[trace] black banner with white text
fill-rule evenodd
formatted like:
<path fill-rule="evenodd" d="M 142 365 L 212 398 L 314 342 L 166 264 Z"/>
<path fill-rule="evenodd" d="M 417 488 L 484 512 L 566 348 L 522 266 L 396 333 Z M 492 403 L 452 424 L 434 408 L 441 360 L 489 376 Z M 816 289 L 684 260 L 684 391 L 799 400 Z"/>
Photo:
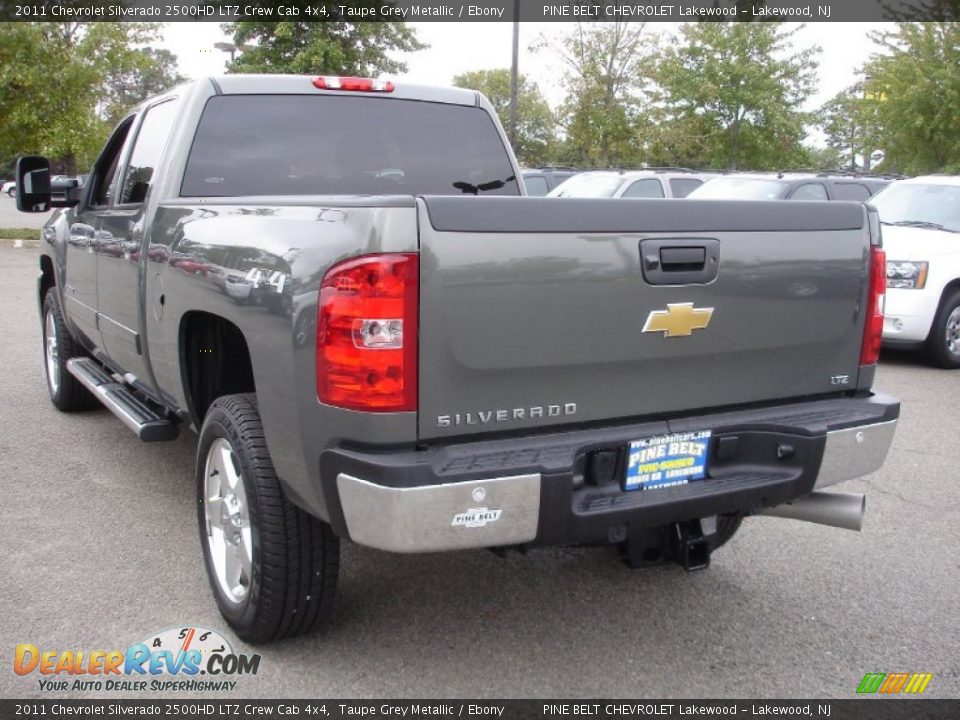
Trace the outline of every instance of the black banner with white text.
<path fill-rule="evenodd" d="M 627 0 L 555 1 L 533 0 L 335 0 L 331 2 L 304 2 L 281 0 L 184 2 L 148 0 L 45 0 L 15 2 L 0 0 L 0 19 L 8 21 L 190 21 L 229 22 L 243 20 L 273 21 L 348 22 L 400 21 L 417 22 L 442 21 L 483 21 L 560 22 L 593 21 L 678 22 L 704 20 L 739 21 L 953 21 L 960 20 L 960 0 L 675 0 L 664 2 L 631 2 Z"/>

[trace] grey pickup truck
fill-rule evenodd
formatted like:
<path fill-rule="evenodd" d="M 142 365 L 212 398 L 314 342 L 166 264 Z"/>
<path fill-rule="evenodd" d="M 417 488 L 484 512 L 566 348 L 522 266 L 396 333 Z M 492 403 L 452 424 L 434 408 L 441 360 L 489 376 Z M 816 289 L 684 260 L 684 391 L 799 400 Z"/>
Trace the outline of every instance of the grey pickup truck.
<path fill-rule="evenodd" d="M 48 160 L 31 155 L 19 161 L 17 205 L 28 213 L 58 208 L 42 231 L 38 284 L 48 390 L 57 409 L 74 412 L 102 403 L 145 442 L 171 440 L 183 426 L 199 433 L 196 476 L 200 544 L 218 609 L 241 638 L 261 642 L 310 630 L 329 616 L 337 583 L 340 540 L 401 553 L 488 548 L 497 552 L 567 544 L 615 546 L 630 568 L 668 562 L 701 569 L 748 515 L 771 514 L 859 530 L 865 502 L 861 495 L 822 492 L 824 487 L 874 471 L 885 459 L 899 415 L 899 402 L 871 390 L 881 340 L 885 266 L 877 215 L 864 204 L 525 198 L 519 168 L 489 102 L 477 92 L 357 78 L 234 75 L 194 81 L 144 103 L 117 126 L 83 187 L 50 181 Z"/>

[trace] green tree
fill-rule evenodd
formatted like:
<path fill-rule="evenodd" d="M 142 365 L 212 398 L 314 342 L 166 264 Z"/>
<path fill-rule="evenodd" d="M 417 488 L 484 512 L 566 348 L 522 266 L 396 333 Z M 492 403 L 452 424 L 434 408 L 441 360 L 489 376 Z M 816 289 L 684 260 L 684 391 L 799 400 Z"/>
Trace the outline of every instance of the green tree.
<path fill-rule="evenodd" d="M 818 110 L 819 124 L 826 137 L 827 147 L 835 151 L 843 166 L 851 170 L 856 170 L 865 166 L 871 153 L 878 148 L 880 143 L 876 99 L 870 95 L 866 82 L 858 82 L 835 96 Z"/>
<path fill-rule="evenodd" d="M 517 90 L 517 124 L 514 151 L 522 165 L 533 166 L 542 165 L 547 161 L 549 146 L 554 137 L 555 121 L 549 106 L 543 97 L 537 84 L 519 74 Z M 487 97 L 495 109 L 504 127 L 509 127 L 510 69 L 492 69 L 467 72 L 453 78 L 454 85 L 479 91 Z"/>
<path fill-rule="evenodd" d="M 900 21 L 929 21 L 952 22 L 960 21 L 960 2 L 956 0 L 922 0 L 907 4 L 899 3 L 893 0 L 879 2 L 885 11 L 886 19 Z"/>
<path fill-rule="evenodd" d="M 139 53 L 134 62 L 123 63 L 111 66 L 105 79 L 106 94 L 103 103 L 105 113 L 112 124 L 118 123 L 125 113 L 147 98 L 161 93 L 186 80 L 177 70 L 177 57 L 166 49 L 145 48 Z"/>
<path fill-rule="evenodd" d="M 651 73 L 654 44 L 645 31 L 645 23 L 627 22 L 597 22 L 593 23 L 577 23 L 576 28 L 564 35 L 554 47 L 564 65 L 563 84 L 566 96 L 558 112 L 565 132 L 564 152 L 568 161 L 578 165 L 597 167 L 623 167 L 636 164 L 640 158 L 635 137 L 643 121 L 645 102 L 650 86 L 648 79 Z"/>
<path fill-rule="evenodd" d="M 341 1 L 323 3 L 330 19 L 324 22 L 271 22 L 249 21 L 225 24 L 223 29 L 233 36 L 233 42 L 242 52 L 228 65 L 228 72 L 319 74 L 373 76 L 406 72 L 406 64 L 392 57 L 395 53 L 416 51 L 427 47 L 417 40 L 414 29 L 404 22 L 350 22 L 340 19 L 338 8 L 344 5 Z M 354 2 L 351 8 L 377 4 L 368 0 Z"/>
<path fill-rule="evenodd" d="M 864 111 L 876 116 L 877 147 L 885 152 L 884 167 L 911 174 L 934 172 L 960 173 L 960 23 L 900 23 L 894 31 L 877 34 L 873 38 L 881 50 L 864 65 L 863 71 L 869 78 Z"/>
<path fill-rule="evenodd" d="M 683 25 L 679 43 L 667 48 L 657 69 L 656 78 L 660 86 L 659 103 L 663 110 L 663 118 L 650 142 L 665 147 L 676 147 L 688 153 L 693 142 L 704 166 L 733 169 L 744 167 L 769 169 L 801 163 L 806 156 L 801 144 L 805 134 L 804 125 L 813 118 L 800 109 L 814 91 L 817 47 L 793 52 L 791 39 L 796 30 L 788 31 L 776 23 L 736 23 L 702 22 Z"/>
<path fill-rule="evenodd" d="M 90 167 L 111 129 L 111 121 L 120 111 L 118 103 L 132 98 L 119 92 L 114 80 L 123 77 L 142 77 L 151 70 L 156 58 L 142 47 L 156 38 L 158 25 L 143 23 L 0 23 L 0 158 L 5 160 L 23 154 L 43 154 L 58 162 L 63 171 L 71 174 Z"/>
<path fill-rule="evenodd" d="M 808 158 L 808 160 L 804 165 L 818 171 L 825 172 L 835 171 L 844 169 L 845 160 L 839 151 L 834 148 L 829 147 L 805 147 Z"/>

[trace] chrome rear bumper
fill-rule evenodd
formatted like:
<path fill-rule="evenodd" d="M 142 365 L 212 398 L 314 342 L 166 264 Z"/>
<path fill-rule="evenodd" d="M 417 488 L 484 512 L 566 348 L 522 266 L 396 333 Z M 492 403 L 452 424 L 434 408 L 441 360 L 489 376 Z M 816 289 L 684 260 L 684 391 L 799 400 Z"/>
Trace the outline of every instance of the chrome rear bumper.
<path fill-rule="evenodd" d="M 411 553 L 523 544 L 535 540 L 539 518 L 541 475 L 533 474 L 491 478 L 483 480 L 407 488 L 385 487 L 342 473 L 336 477 L 341 503 L 351 539 L 358 543 L 383 550 Z"/>
<path fill-rule="evenodd" d="M 885 422 L 828 432 L 824 454 L 819 473 L 814 487 L 820 489 L 875 472 L 883 465 L 891 445 L 898 421 L 891 420 Z"/>
<path fill-rule="evenodd" d="M 340 528 L 356 543 L 384 550 L 405 553 L 428 552 L 473 548 L 588 541 L 576 528 L 582 508 L 570 500 L 573 470 L 512 473 L 502 465 L 494 477 L 472 477 L 428 484 L 407 481 L 400 486 L 390 486 L 359 477 L 364 472 L 339 470 L 334 481 L 342 512 Z M 725 487 L 728 477 L 690 484 L 690 494 L 709 490 L 716 495 L 698 507 L 698 517 L 739 510 L 748 513 L 804 497 L 817 490 L 876 471 L 882 466 L 892 442 L 897 422 L 895 418 L 826 432 L 821 463 L 804 471 L 807 483 L 795 486 L 794 495 L 777 499 L 764 489 L 734 503 Z M 646 526 L 647 521 L 630 509 L 630 504 L 642 500 L 637 493 L 621 493 L 610 502 L 609 513 L 590 511 L 591 521 L 603 525 Z M 651 491 L 648 500 L 672 507 L 677 497 L 676 520 L 688 510 L 679 507 L 680 496 L 669 494 L 681 488 Z"/>

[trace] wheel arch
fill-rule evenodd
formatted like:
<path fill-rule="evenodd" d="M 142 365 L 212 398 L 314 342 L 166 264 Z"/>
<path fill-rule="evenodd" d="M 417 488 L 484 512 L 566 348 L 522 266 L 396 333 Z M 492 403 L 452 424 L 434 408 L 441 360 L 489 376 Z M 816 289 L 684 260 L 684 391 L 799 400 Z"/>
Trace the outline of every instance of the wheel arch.
<path fill-rule="evenodd" d="M 41 317 L 43 316 L 43 306 L 48 290 L 57 285 L 53 261 L 49 255 L 45 254 L 41 254 L 39 258 L 39 263 L 40 273 L 38 277 L 38 305 Z"/>
<path fill-rule="evenodd" d="M 945 285 L 941 292 L 937 307 L 939 309 L 949 295 L 959 290 L 960 290 L 960 277 L 957 277 L 945 284 Z"/>
<path fill-rule="evenodd" d="M 960 277 L 956 277 L 944 284 L 938 296 L 936 305 L 929 319 L 929 327 L 926 337 L 923 342 L 929 342 L 935 330 L 935 321 L 938 314 L 949 296 L 954 293 L 960 290 Z"/>
<path fill-rule="evenodd" d="M 245 335 L 235 323 L 217 314 L 199 310 L 192 310 L 184 313 L 180 320 L 178 342 L 181 375 L 188 413 L 198 431 L 209 408 L 216 399 L 224 395 L 256 392 L 251 356 Z"/>

